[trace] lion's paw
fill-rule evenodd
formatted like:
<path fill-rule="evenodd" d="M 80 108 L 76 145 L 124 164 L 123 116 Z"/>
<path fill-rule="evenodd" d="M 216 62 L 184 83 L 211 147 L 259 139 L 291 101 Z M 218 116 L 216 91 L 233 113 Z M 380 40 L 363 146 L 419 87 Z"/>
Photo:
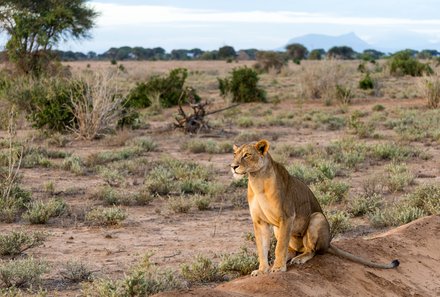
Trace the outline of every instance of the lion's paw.
<path fill-rule="evenodd" d="M 257 276 L 262 275 L 267 273 L 267 270 L 254 270 L 253 272 L 252 270 L 251 276 Z"/>
<path fill-rule="evenodd" d="M 279 272 L 283 272 L 287 271 L 287 269 L 286 265 L 282 266 L 275 266 L 271 268 L 270 272 L 272 273 Z"/>

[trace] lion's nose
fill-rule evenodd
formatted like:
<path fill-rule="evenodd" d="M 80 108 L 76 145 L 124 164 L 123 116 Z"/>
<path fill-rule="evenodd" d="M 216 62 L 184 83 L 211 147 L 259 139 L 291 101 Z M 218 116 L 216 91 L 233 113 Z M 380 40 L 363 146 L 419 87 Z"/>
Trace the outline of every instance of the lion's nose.
<path fill-rule="evenodd" d="M 238 165 L 231 164 L 231 168 L 234 170 L 238 168 L 240 166 Z"/>

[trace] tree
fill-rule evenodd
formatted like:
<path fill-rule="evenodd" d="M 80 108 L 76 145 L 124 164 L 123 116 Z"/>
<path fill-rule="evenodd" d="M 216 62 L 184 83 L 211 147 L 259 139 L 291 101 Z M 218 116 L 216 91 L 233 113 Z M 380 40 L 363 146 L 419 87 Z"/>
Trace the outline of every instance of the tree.
<path fill-rule="evenodd" d="M 218 51 L 218 58 L 221 59 L 233 59 L 236 57 L 236 53 L 235 49 L 231 46 L 222 46 L 224 47 L 220 47 Z"/>
<path fill-rule="evenodd" d="M 290 57 L 293 61 L 297 63 L 302 60 L 306 58 L 308 54 L 308 51 L 306 47 L 301 44 L 297 43 L 293 43 L 286 46 L 287 51 Z"/>
<path fill-rule="evenodd" d="M 339 59 L 346 60 L 353 59 L 355 58 L 357 54 L 351 47 L 345 46 L 334 46 L 327 52 L 327 56 L 331 59 Z"/>
<path fill-rule="evenodd" d="M 10 60 L 16 64 L 17 68 L 27 74 L 39 75 L 44 71 L 49 63 L 51 49 L 59 43 L 70 39 L 77 40 L 90 37 L 89 32 L 94 25 L 94 20 L 98 14 L 91 8 L 87 6 L 85 0 L 0 0 L 0 27 L 8 36 L 8 40 L 6 44 L 6 48 Z"/>
<path fill-rule="evenodd" d="M 273 68 L 278 73 L 280 73 L 281 69 L 285 66 L 286 66 L 288 62 L 288 58 L 286 54 L 287 53 L 282 52 L 268 51 L 258 51 L 256 55 L 256 58 L 258 62 L 254 67 L 258 70 L 260 70 L 266 72 Z"/>
<path fill-rule="evenodd" d="M 367 61 L 371 61 L 379 59 L 385 56 L 385 53 L 372 49 L 365 49 L 361 55 L 360 53 L 360 58 L 363 60 Z"/>
<path fill-rule="evenodd" d="M 309 53 L 308 58 L 310 60 L 321 60 L 324 55 L 325 55 L 325 50 L 323 49 L 314 49 Z"/>

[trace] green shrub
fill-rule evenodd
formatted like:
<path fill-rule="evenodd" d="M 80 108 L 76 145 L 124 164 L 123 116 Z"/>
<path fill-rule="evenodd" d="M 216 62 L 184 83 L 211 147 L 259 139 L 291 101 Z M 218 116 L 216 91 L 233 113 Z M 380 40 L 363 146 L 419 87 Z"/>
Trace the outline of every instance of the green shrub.
<path fill-rule="evenodd" d="M 186 197 L 182 196 L 177 196 L 179 197 L 171 197 L 169 198 L 167 203 L 170 210 L 174 211 L 176 213 L 187 213 L 190 209 L 192 206 L 191 200 Z"/>
<path fill-rule="evenodd" d="M 126 212 L 120 208 L 116 207 L 107 208 L 101 207 L 93 209 L 87 213 L 86 212 L 85 220 L 91 224 L 101 226 L 106 226 L 117 225 L 121 223 L 121 221 L 125 220 L 128 216 Z"/>
<path fill-rule="evenodd" d="M 385 107 L 384 106 L 380 104 L 377 104 L 373 106 L 372 109 L 373 111 L 377 111 L 376 112 L 385 110 Z"/>
<path fill-rule="evenodd" d="M 339 234 L 348 231 L 351 227 L 350 223 L 349 222 L 349 216 L 346 212 L 342 211 L 335 211 L 326 214 L 327 219 L 330 225 L 331 236 L 334 237 Z"/>
<path fill-rule="evenodd" d="M 71 97 L 80 96 L 82 91 L 78 88 L 78 82 L 74 80 L 52 77 L 54 78 L 42 78 L 38 79 L 32 78 L 18 78 L 10 83 L 12 84 L 5 90 L 5 97 L 17 104 L 20 108 L 28 113 L 28 118 L 34 127 L 41 129 L 46 129 L 54 131 L 66 131 L 70 127 L 74 127 L 76 123 L 74 115 L 72 111 L 72 102 Z"/>
<path fill-rule="evenodd" d="M 360 195 L 353 198 L 349 201 L 349 212 L 354 216 L 363 216 L 363 215 L 372 213 L 378 209 L 381 205 L 383 199 L 382 195 L 374 194 L 370 196 L 366 195 Z"/>
<path fill-rule="evenodd" d="M 183 68 L 177 68 L 170 71 L 168 75 L 163 77 L 159 76 L 153 76 L 146 82 L 137 83 L 135 87 L 130 92 L 126 99 L 125 106 L 136 108 L 143 108 L 148 107 L 152 104 L 152 100 L 151 96 L 155 94 L 160 94 L 160 102 L 163 107 L 170 107 L 178 104 L 180 99 L 183 104 L 191 96 L 195 102 L 199 102 L 200 98 L 193 89 L 185 91 L 184 86 L 188 73 L 187 69 Z"/>
<path fill-rule="evenodd" d="M 363 78 L 359 81 L 359 88 L 364 90 L 373 89 L 374 87 L 374 82 L 369 73 L 366 73 Z"/>
<path fill-rule="evenodd" d="M 18 216 L 22 211 L 26 209 L 26 205 L 30 202 L 31 198 L 31 193 L 28 191 L 21 188 L 17 185 L 12 187 L 9 197 L 5 197 L 4 195 L 0 196 L 0 222 L 4 222 L 11 223 L 15 221 Z"/>
<path fill-rule="evenodd" d="M 48 267 L 44 262 L 38 261 L 31 257 L 21 259 L 5 261 L 0 261 L 0 288 L 9 288 L 13 287 L 20 288 L 36 285 L 40 282 L 42 274 L 48 271 Z"/>
<path fill-rule="evenodd" d="M 183 264 L 181 267 L 181 273 L 184 279 L 192 283 L 205 283 L 219 281 L 223 279 L 223 276 L 218 266 L 215 264 L 208 258 L 201 255 L 198 255 L 195 260 L 195 261 L 189 264 Z"/>
<path fill-rule="evenodd" d="M 342 104 L 347 104 L 351 103 L 351 99 L 355 96 L 354 95 L 351 88 L 349 86 L 345 86 L 338 84 L 336 84 L 335 89 L 335 97 L 338 102 Z"/>
<path fill-rule="evenodd" d="M 402 161 L 412 157 L 416 157 L 420 155 L 418 149 L 408 146 L 403 146 L 388 142 L 385 143 L 381 143 L 371 146 L 371 155 L 375 158 L 381 160 L 391 160 Z"/>
<path fill-rule="evenodd" d="M 220 265 L 219 263 L 219 268 L 222 272 L 227 273 L 232 273 L 240 275 L 249 275 L 253 271 L 257 269 L 259 265 L 258 256 L 253 252 L 249 251 L 246 247 L 242 247 L 240 252 L 235 254 L 228 254 L 222 255 Z"/>
<path fill-rule="evenodd" d="M 436 108 L 440 107 L 440 77 L 439 75 L 435 75 L 433 76 L 427 77 L 423 79 L 420 86 L 422 93 L 426 98 L 428 102 L 428 106 L 431 108 Z"/>
<path fill-rule="evenodd" d="M 80 157 L 75 155 L 73 155 L 66 158 L 65 159 L 62 163 L 61 167 L 65 170 L 69 171 L 77 175 L 81 175 L 85 173 L 85 169 L 82 161 Z"/>
<path fill-rule="evenodd" d="M 91 281 L 93 276 L 93 272 L 87 267 L 87 265 L 81 262 L 72 261 L 68 261 L 68 262 L 64 264 L 62 270 L 60 271 L 60 275 L 65 279 L 71 282 L 77 283 L 85 281 Z"/>
<path fill-rule="evenodd" d="M 389 61 L 390 73 L 396 76 L 408 75 L 415 76 L 421 76 L 424 74 L 433 74 L 433 71 L 429 64 L 425 64 L 420 62 L 412 56 L 410 51 L 404 50 L 394 54 Z"/>
<path fill-rule="evenodd" d="M 414 220 L 426 215 L 422 209 L 416 207 L 410 206 L 404 203 L 399 203 L 384 209 L 378 209 L 369 215 L 370 222 L 373 226 L 378 227 L 397 226 L 408 223 Z"/>
<path fill-rule="evenodd" d="M 304 183 L 309 184 L 323 180 L 325 177 L 323 173 L 318 169 L 307 165 L 301 164 L 297 163 L 299 164 L 294 164 L 287 167 L 289 174 L 299 179 L 304 182 Z"/>
<path fill-rule="evenodd" d="M 244 128 L 248 128 L 254 126 L 254 121 L 249 117 L 239 117 L 237 120 L 237 122 L 238 126 Z"/>
<path fill-rule="evenodd" d="M 325 179 L 325 180 L 319 182 L 312 185 L 312 190 L 319 202 L 323 205 L 328 205 L 333 203 L 342 201 L 346 196 L 349 190 L 350 186 L 344 182 L 340 182 L 332 180 Z"/>
<path fill-rule="evenodd" d="M 193 203 L 198 209 L 198 210 L 202 211 L 210 209 L 210 205 L 212 201 L 210 197 L 207 196 L 197 195 L 193 197 Z"/>
<path fill-rule="evenodd" d="M 250 102 L 259 101 L 266 102 L 266 96 L 265 91 L 258 86 L 259 77 L 257 72 L 254 70 L 245 66 L 246 67 L 237 68 L 233 69 L 231 76 L 223 79 L 218 78 L 219 87 L 221 95 L 224 97 L 231 93 L 232 96 L 232 102 Z"/>
<path fill-rule="evenodd" d="M 375 127 L 373 123 L 369 122 L 370 123 L 365 123 L 365 122 L 361 120 L 357 114 L 353 113 L 350 117 L 348 123 L 349 128 L 352 130 L 353 134 L 357 135 L 361 138 L 367 138 L 372 137 L 375 130 Z"/>
<path fill-rule="evenodd" d="M 23 218 L 28 221 L 32 224 L 45 224 L 50 218 L 62 215 L 67 210 L 67 206 L 64 200 L 55 199 L 51 199 L 50 201 L 44 202 L 40 200 L 31 202 L 27 206 L 27 211 L 23 214 Z"/>
<path fill-rule="evenodd" d="M 181 281 L 175 277 L 172 271 L 159 269 L 155 264 L 150 261 L 152 254 L 146 254 L 140 263 L 132 268 L 130 272 L 121 280 L 115 280 L 97 279 L 90 283 L 84 283 L 82 292 L 84 296 L 93 297 L 140 297 L 153 295 L 163 291 L 175 290 L 184 287 Z"/>
<path fill-rule="evenodd" d="M 412 192 L 405 197 L 405 202 L 412 207 L 416 207 L 422 209 L 425 214 L 432 215 L 440 215 L 440 185 L 432 184 L 431 185 L 427 184 L 428 185 L 420 185 Z"/>
<path fill-rule="evenodd" d="M 363 143 L 356 141 L 352 138 L 344 138 L 344 139 L 333 142 L 325 148 L 327 155 L 332 158 L 335 162 L 340 164 L 344 167 L 350 168 L 354 168 L 365 160 L 368 150 L 367 146 Z"/>
<path fill-rule="evenodd" d="M 403 191 L 405 187 L 409 186 L 414 182 L 415 176 L 410 171 L 407 165 L 403 163 L 397 163 L 393 162 L 393 163 L 387 165 L 385 168 L 387 175 L 384 182 L 385 184 L 391 192 Z"/>
<path fill-rule="evenodd" d="M 7 234 L 0 234 L 0 256 L 15 256 L 19 255 L 26 250 L 35 247 L 42 245 L 44 243 L 46 236 L 44 233 L 38 232 L 31 233 L 20 231 L 12 231 Z"/>
<path fill-rule="evenodd" d="M 256 58 L 257 62 L 254 66 L 255 69 L 260 72 L 268 72 L 270 69 L 274 69 L 277 73 L 280 73 L 282 68 L 286 66 L 288 63 L 288 57 L 285 53 L 272 51 L 257 51 Z"/>
<path fill-rule="evenodd" d="M 211 140 L 190 139 L 192 140 L 187 141 L 182 144 L 181 148 L 185 150 L 188 150 L 193 153 L 200 153 L 219 154 L 230 153 L 233 151 L 232 146 L 232 144 L 228 142 L 218 142 Z"/>

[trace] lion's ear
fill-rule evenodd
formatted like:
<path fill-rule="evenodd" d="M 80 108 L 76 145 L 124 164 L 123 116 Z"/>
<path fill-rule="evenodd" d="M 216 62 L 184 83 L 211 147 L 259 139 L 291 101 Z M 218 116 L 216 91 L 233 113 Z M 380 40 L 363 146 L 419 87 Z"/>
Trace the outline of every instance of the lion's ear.
<path fill-rule="evenodd" d="M 238 146 L 234 144 L 233 146 L 233 150 L 234 152 L 238 150 L 240 148 Z"/>
<path fill-rule="evenodd" d="M 259 141 L 258 141 L 255 146 L 258 151 L 263 155 L 264 155 L 268 152 L 270 145 L 269 141 L 263 139 Z"/>

